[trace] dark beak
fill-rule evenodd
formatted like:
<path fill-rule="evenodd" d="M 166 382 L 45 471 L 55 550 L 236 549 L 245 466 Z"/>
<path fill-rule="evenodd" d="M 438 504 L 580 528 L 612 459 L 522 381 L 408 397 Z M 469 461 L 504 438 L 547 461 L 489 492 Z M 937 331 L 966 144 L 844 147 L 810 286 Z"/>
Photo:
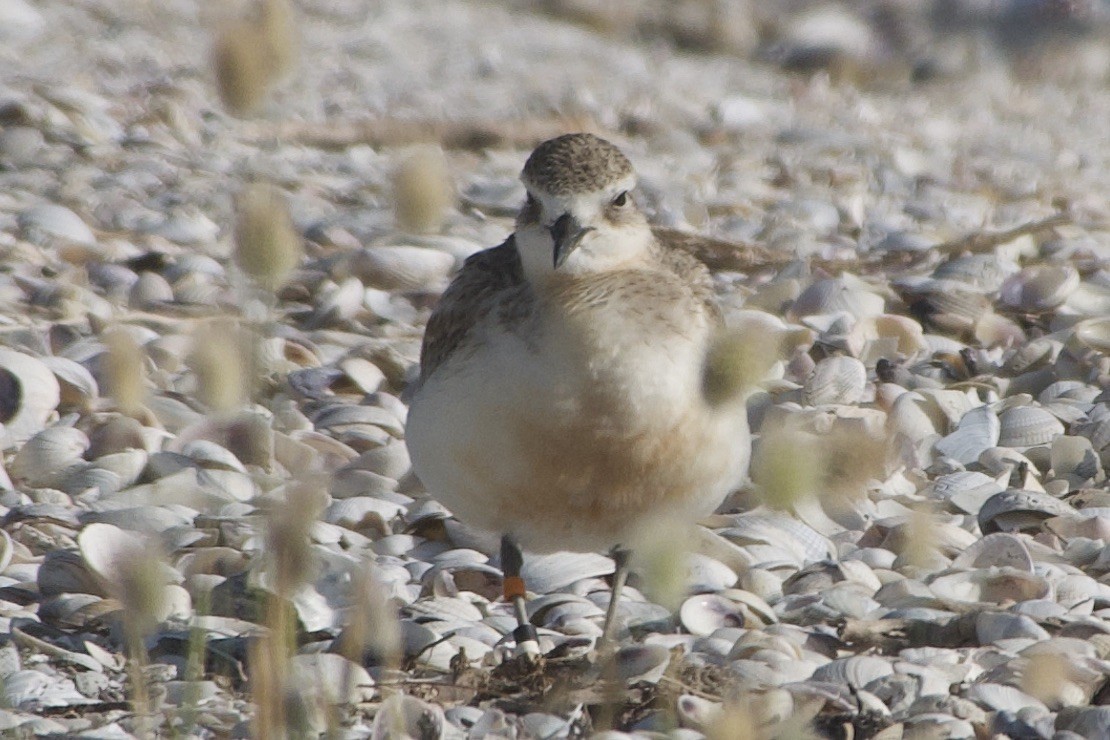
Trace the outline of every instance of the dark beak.
<path fill-rule="evenodd" d="M 593 227 L 583 227 L 571 213 L 566 213 L 561 216 L 549 227 L 554 243 L 554 250 L 553 254 L 554 268 L 558 269 L 578 246 L 583 238 Z"/>

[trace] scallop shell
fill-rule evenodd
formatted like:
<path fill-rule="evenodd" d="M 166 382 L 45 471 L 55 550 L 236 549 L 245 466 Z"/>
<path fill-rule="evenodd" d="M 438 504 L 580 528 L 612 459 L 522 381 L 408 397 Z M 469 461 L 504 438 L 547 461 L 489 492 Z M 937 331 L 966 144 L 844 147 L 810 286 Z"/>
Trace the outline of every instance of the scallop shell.
<path fill-rule="evenodd" d="M 1024 344 L 1008 357 L 1003 366 L 1003 370 L 1014 376 L 1040 369 L 1055 362 L 1063 346 L 1062 342 L 1050 337 L 1041 337 Z"/>
<path fill-rule="evenodd" d="M 173 289 L 165 278 L 155 272 L 145 271 L 140 273 L 138 279 L 131 287 L 129 293 L 129 304 L 136 308 L 152 308 L 167 303 L 171 303 L 174 299 Z"/>
<path fill-rule="evenodd" d="M 1069 436 L 1060 436 L 1053 440 L 1050 452 L 1050 462 L 1053 475 L 1058 478 L 1066 477 L 1073 478 L 1071 488 L 1077 488 L 1084 482 L 1102 479 L 1102 466 L 1090 440 L 1085 437 Z"/>
<path fill-rule="evenodd" d="M 966 697 L 987 708 L 994 711 L 1000 711 L 1017 712 L 1023 710 L 1031 711 L 1036 710 L 1046 714 L 1049 710 L 1040 701 L 1016 688 L 996 683 L 989 683 L 985 682 L 973 684 L 966 689 Z"/>
<path fill-rule="evenodd" d="M 82 559 L 90 571 L 107 590 L 118 582 L 119 564 L 125 558 L 148 558 L 142 537 L 134 532 L 130 532 L 110 524 L 94 523 L 86 526 L 78 536 L 77 541 Z"/>
<path fill-rule="evenodd" d="M 135 483 L 143 471 L 149 458 L 148 452 L 141 449 L 131 449 L 102 456 L 95 461 L 96 466 L 116 474 L 119 478 L 121 488 L 125 488 Z"/>
<path fill-rule="evenodd" d="M 1041 408 L 1032 406 L 1018 406 L 1004 411 L 999 415 L 1000 427 L 997 445 L 1003 447 L 1024 448 L 1048 443 L 1065 432 L 1064 428 L 1060 421 L 1047 411 Z"/>
<path fill-rule="evenodd" d="M 947 260 L 936 267 L 932 275 L 936 279 L 949 279 L 963 282 L 985 292 L 992 292 L 998 290 L 1006 279 L 1020 270 L 1019 266 L 1014 262 L 1000 258 L 992 254 L 973 254 L 960 256 Z"/>
<path fill-rule="evenodd" d="M 975 569 L 993 567 L 1007 567 L 1026 572 L 1033 573 L 1033 560 L 1022 538 L 1008 533 L 996 532 L 977 540 L 956 557 L 951 564 L 953 568 Z"/>
<path fill-rule="evenodd" d="M 930 487 L 932 494 L 946 500 L 958 510 L 971 514 L 976 514 L 990 497 L 1005 490 L 994 478 L 979 472 L 971 471 L 961 471 L 938 477 Z"/>
<path fill-rule="evenodd" d="M 112 471 L 101 468 L 93 464 L 82 463 L 68 467 L 63 477 L 55 482 L 57 488 L 73 496 L 85 493 L 95 493 L 96 497 L 108 496 L 121 490 L 122 484 L 120 476 Z"/>
<path fill-rule="evenodd" d="M 806 380 L 804 390 L 807 403 L 811 405 L 842 404 L 853 404 L 862 399 L 866 387 L 867 373 L 864 364 L 855 358 L 844 356 L 836 356 L 821 360 Z"/>
<path fill-rule="evenodd" d="M 985 295 L 959 282 L 958 281 L 933 281 L 912 301 L 913 308 L 925 316 L 931 324 L 947 332 L 964 333 L 971 331 L 983 315 L 990 310 L 990 302 Z"/>
<path fill-rule="evenodd" d="M 1066 503 L 1046 494 L 1023 490 L 1009 490 L 993 496 L 984 503 L 978 514 L 978 522 L 981 530 L 985 535 L 996 532 L 1037 531 L 1045 520 L 1058 516 L 1074 516 L 1077 511 Z"/>
<path fill-rule="evenodd" d="M 790 308 L 789 315 L 794 318 L 823 314 L 846 312 L 856 318 L 860 318 L 882 314 L 885 306 L 885 300 L 859 279 L 847 275 L 816 281 L 801 293 Z"/>

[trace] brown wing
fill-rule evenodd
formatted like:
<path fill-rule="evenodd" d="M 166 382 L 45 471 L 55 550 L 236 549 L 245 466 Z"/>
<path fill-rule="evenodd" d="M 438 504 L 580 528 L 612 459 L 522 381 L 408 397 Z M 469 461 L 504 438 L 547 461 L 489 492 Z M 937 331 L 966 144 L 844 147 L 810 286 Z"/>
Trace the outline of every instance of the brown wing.
<path fill-rule="evenodd" d="M 524 282 L 522 266 L 512 236 L 499 246 L 471 255 L 441 297 L 427 324 L 421 351 L 421 384 L 439 367 L 444 363 L 477 324 L 497 306 L 500 297 Z"/>
<path fill-rule="evenodd" d="M 737 270 L 741 271 L 783 264 L 790 261 L 791 256 L 774 253 L 765 247 L 722 239 L 661 226 L 653 226 L 652 231 L 659 242 L 669 244 L 675 249 L 691 254 L 711 269 L 718 270 Z"/>
<path fill-rule="evenodd" d="M 693 288 L 696 297 L 703 304 L 712 320 L 719 324 L 723 322 L 723 317 L 716 302 L 711 275 L 706 265 L 696 257 L 696 252 L 687 244 L 691 240 L 701 239 L 696 235 L 691 235 L 669 229 L 653 227 L 653 232 L 660 249 L 660 259 L 664 265 L 672 270 Z"/>

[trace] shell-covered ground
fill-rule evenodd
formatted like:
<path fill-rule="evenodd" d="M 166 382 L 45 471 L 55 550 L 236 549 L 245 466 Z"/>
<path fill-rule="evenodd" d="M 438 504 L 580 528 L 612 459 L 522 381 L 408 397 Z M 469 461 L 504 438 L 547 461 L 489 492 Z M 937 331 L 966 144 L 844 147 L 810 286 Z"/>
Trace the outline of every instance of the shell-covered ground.
<path fill-rule="evenodd" d="M 503 4 L 438 0 L 223 3 L 0 0 L 0 696 L 0 735 L 33 737 L 574 737 L 1097 738 L 1110 736 L 1110 394 L 1110 49 L 1104 0 L 969 0 L 816 2 L 520 0 Z M 546 655 L 537 665 L 512 659 L 511 612 L 500 600 L 502 573 L 489 539 L 450 517 L 415 481 L 404 443 L 405 393 L 429 311 L 464 257 L 505 238 L 524 193 L 516 177 L 531 146 L 556 133 L 587 129 L 619 143 L 640 172 L 640 202 L 659 226 L 712 236 L 691 248 L 713 268 L 722 308 L 732 327 L 774 339 L 780 353 L 748 405 L 756 440 L 752 479 L 676 551 L 672 536 L 649 542 L 622 607 L 623 645 L 614 656 L 592 650 L 609 594 L 610 558 L 581 552 L 526 559 L 531 615 Z"/>

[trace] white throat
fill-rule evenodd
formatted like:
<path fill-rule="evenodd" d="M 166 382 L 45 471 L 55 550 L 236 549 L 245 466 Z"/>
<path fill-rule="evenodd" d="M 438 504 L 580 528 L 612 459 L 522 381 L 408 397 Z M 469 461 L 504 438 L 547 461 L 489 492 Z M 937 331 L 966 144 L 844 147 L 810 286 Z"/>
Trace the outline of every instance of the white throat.
<path fill-rule="evenodd" d="M 557 270 L 554 266 L 554 244 L 549 230 L 544 226 L 533 224 L 516 231 L 515 238 L 525 276 L 534 284 L 557 274 L 576 276 L 600 273 L 633 265 L 648 254 L 654 238 L 647 224 L 631 224 L 598 227 L 586 234 L 577 248 L 571 253 Z"/>
<path fill-rule="evenodd" d="M 635 181 L 631 176 L 599 191 L 557 197 L 534 191 L 541 215 L 538 222 L 520 227 L 514 235 L 526 277 L 534 284 L 556 274 L 574 276 L 603 272 L 627 266 L 647 256 L 651 248 L 654 237 L 645 219 L 634 211 L 615 222 L 607 216 L 606 209 L 617 195 L 634 187 Z M 563 214 L 571 214 L 581 226 L 589 229 L 557 269 L 554 264 L 554 243 L 550 227 Z"/>

